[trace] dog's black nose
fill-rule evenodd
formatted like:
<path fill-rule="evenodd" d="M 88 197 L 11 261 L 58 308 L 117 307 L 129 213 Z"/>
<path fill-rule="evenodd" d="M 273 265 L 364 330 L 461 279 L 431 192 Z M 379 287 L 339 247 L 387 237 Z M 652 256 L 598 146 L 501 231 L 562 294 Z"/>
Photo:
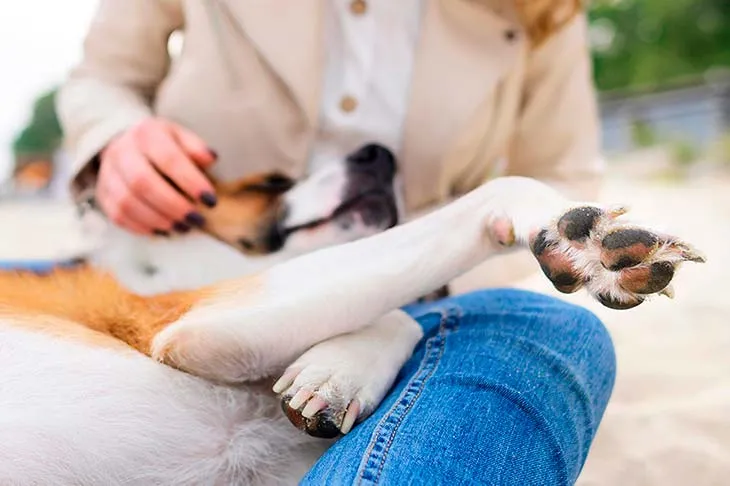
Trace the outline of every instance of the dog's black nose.
<path fill-rule="evenodd" d="M 267 253 L 272 253 L 282 249 L 286 241 L 286 234 L 278 224 L 274 224 L 269 230 L 265 238 L 264 245 Z"/>
<path fill-rule="evenodd" d="M 364 170 L 373 172 L 386 179 L 392 179 L 396 171 L 396 166 L 395 157 L 389 149 L 379 144 L 369 144 L 362 147 L 348 156 L 347 160 L 348 166 L 354 170 Z"/>

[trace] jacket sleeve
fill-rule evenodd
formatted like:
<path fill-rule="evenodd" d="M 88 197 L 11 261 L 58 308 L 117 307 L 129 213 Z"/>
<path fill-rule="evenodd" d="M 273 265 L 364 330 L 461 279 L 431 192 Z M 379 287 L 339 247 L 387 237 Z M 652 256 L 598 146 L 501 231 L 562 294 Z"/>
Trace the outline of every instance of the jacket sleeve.
<path fill-rule="evenodd" d="M 587 23 L 584 15 L 578 15 L 559 32 L 532 51 L 527 63 L 525 86 L 521 107 L 507 162 L 507 174 L 534 177 L 555 187 L 569 197 L 580 200 L 596 199 L 599 189 L 604 166 L 600 153 L 600 132 L 595 91 L 592 79 L 592 69 L 587 37 Z"/>
<path fill-rule="evenodd" d="M 170 64 L 168 41 L 171 34 L 183 26 L 183 16 L 179 0 L 101 0 L 85 40 L 82 60 L 71 72 L 58 94 L 57 109 L 64 133 L 66 146 L 74 165 L 71 192 L 78 201 L 92 190 L 98 168 L 98 154 L 113 137 L 151 115 L 151 102 L 159 85 L 167 74 Z"/>

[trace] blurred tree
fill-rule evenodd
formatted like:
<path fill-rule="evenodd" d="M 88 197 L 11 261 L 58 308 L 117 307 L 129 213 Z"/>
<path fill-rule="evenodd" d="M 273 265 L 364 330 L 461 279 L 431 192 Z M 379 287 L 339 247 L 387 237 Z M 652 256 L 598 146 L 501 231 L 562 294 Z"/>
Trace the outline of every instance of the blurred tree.
<path fill-rule="evenodd" d="M 25 160 L 41 158 L 46 159 L 52 159 L 54 154 L 62 142 L 62 131 L 55 108 L 56 89 L 52 89 L 38 97 L 34 104 L 30 121 L 20 132 L 14 140 L 12 150 L 18 164 Z"/>
<path fill-rule="evenodd" d="M 644 87 L 652 88 L 678 78 L 702 75 L 712 68 L 722 67 L 730 68 L 730 0 L 593 0 L 589 14 L 591 25 L 591 38 L 593 46 L 595 75 L 598 88 L 604 90 Z"/>
<path fill-rule="evenodd" d="M 55 155 L 62 143 L 62 131 L 55 108 L 56 88 L 41 95 L 34 103 L 31 119 L 15 138 L 12 147 L 15 165 L 13 172 L 13 176 L 16 186 L 23 189 L 38 190 L 48 187 L 54 175 L 54 161 Z"/>

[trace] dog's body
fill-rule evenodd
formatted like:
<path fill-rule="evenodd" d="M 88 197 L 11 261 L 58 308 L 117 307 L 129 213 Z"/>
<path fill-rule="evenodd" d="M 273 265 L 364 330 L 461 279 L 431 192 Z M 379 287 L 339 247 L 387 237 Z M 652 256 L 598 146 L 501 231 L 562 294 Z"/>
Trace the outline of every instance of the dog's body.
<path fill-rule="evenodd" d="M 524 178 L 501 178 L 430 214 L 382 233 L 382 225 L 393 226 L 369 201 L 355 220 L 342 225 L 353 240 L 368 233 L 380 233 L 367 238 L 301 255 L 253 275 L 195 290 L 143 297 L 129 292 L 105 274 L 88 268 L 58 272 L 52 276 L 8 275 L 0 278 L 0 416 L 2 423 L 0 484 L 295 484 L 330 442 L 300 433 L 289 421 L 313 435 L 328 437 L 345 432 L 376 408 L 422 335 L 419 326 L 397 308 L 433 290 L 487 258 L 511 248 L 530 246 L 547 275 L 566 293 L 583 286 L 609 307 L 627 308 L 642 302 L 646 295 L 667 291 L 676 264 L 701 258 L 680 241 L 621 224 L 615 218 L 619 212 L 572 204 L 541 183 Z M 288 226 L 306 229 L 300 236 L 325 248 L 330 240 L 309 230 L 331 231 L 325 227 L 297 222 Z M 312 216 L 303 208 L 290 210 L 284 219 L 305 222 Z M 281 377 L 272 388 L 271 378 Z"/>

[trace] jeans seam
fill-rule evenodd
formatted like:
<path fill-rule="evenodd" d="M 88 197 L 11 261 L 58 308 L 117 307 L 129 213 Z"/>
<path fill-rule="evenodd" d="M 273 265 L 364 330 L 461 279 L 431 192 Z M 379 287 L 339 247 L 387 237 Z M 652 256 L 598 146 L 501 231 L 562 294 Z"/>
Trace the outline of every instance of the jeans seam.
<path fill-rule="evenodd" d="M 366 481 L 371 484 L 377 484 L 384 468 L 390 448 L 401 424 L 420 397 L 428 381 L 436 371 L 443 355 L 446 342 L 446 336 L 458 327 L 458 319 L 461 314 L 460 309 L 452 307 L 432 313 L 440 315 L 439 330 L 437 334 L 426 341 L 424 355 L 418 368 L 393 405 L 379 422 L 373 433 L 357 473 L 357 484 L 361 485 Z M 376 454 L 375 447 L 383 441 L 382 451 Z M 374 468 L 375 473 L 372 478 L 365 478 L 366 473 L 372 473 Z M 368 464 L 372 461 L 378 464 Z"/>

